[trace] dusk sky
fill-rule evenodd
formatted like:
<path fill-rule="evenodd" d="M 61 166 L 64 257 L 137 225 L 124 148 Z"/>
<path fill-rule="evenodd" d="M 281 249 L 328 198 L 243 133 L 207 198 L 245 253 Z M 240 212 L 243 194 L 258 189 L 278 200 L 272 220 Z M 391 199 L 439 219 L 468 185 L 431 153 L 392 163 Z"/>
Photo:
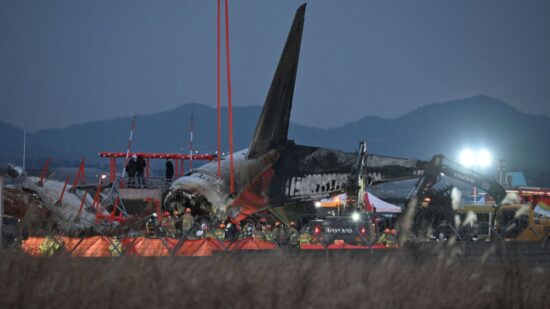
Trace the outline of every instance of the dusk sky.
<path fill-rule="evenodd" d="M 550 1 L 337 1 L 321 0 L 308 3 L 294 102 L 292 122 L 319 127 L 335 126 L 369 115 L 395 117 L 426 104 L 484 94 L 507 102 L 525 112 L 550 115 Z M 192 102 L 216 105 L 216 0 L 193 1 L 28 0 L 0 0 L 0 120 L 32 130 L 65 126 L 86 121 L 157 112 Z M 230 1 L 230 32 L 233 99 L 235 105 L 259 105 L 263 103 L 295 11 L 303 1 L 249 1 Z"/>

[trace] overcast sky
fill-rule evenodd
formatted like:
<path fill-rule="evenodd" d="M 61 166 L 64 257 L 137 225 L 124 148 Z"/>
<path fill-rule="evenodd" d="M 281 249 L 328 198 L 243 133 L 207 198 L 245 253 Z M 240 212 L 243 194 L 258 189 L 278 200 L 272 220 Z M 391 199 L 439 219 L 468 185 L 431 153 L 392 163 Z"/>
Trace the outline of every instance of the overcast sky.
<path fill-rule="evenodd" d="M 476 1 L 337 1 L 323 0 L 308 2 L 301 56 L 297 79 L 292 120 L 298 123 L 323 127 L 339 125 L 369 115 L 395 117 L 425 104 L 485 94 L 505 101 L 526 112 L 550 115 L 550 1 Z M 58 127 L 86 121 L 162 111 L 190 102 L 216 104 L 216 0 L 177 1 L 51 0 L 0 0 L 0 120 L 33 130 L 49 127 Z M 230 1 L 230 36 L 234 105 L 262 105 L 295 11 L 302 1 L 250 1 Z"/>

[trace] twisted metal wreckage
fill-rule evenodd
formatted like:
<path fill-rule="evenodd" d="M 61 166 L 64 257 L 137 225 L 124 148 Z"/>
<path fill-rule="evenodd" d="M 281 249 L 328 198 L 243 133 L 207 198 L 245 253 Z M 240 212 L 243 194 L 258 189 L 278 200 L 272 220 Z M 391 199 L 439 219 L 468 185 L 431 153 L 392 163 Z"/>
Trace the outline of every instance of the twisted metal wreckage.
<path fill-rule="evenodd" d="M 352 197 L 364 193 L 365 187 L 371 184 L 402 179 L 420 177 L 429 162 L 419 160 L 397 158 L 366 153 L 366 144 L 361 144 L 359 152 L 353 153 L 311 146 L 298 145 L 288 138 L 288 132 L 303 29 L 306 3 L 297 10 L 280 59 L 249 147 L 233 154 L 234 168 L 227 156 L 220 159 L 219 174 L 217 162 L 213 161 L 195 169 L 174 181 L 163 196 L 162 208 L 172 210 L 182 206 L 191 209 L 193 215 L 206 216 L 215 221 L 230 220 L 237 223 L 252 215 L 268 211 L 278 220 L 287 225 L 293 215 L 303 211 L 315 201 L 345 193 Z M 119 218 L 126 213 L 116 191 L 115 183 L 107 194 L 103 194 L 104 188 L 98 187 L 95 194 L 86 195 L 86 189 L 75 185 L 71 186 L 57 181 L 34 177 L 28 177 L 23 173 L 18 173 L 22 188 L 36 193 L 48 209 L 58 218 L 60 228 L 69 231 L 92 229 L 99 233 L 105 231 L 105 224 L 98 225 L 98 218 L 111 218 L 100 222 L 117 225 L 125 220 L 112 220 L 116 211 Z M 361 203 L 362 198 L 356 200 Z"/>
<path fill-rule="evenodd" d="M 324 148 L 298 145 L 288 138 L 288 132 L 303 29 L 306 5 L 302 4 L 297 10 L 265 102 L 249 147 L 234 154 L 234 175 L 232 176 L 231 162 L 225 156 L 221 161 L 221 175 L 218 175 L 218 167 L 216 162 L 211 162 L 178 179 L 172 184 L 164 201 L 164 206 L 172 210 L 178 203 L 192 209 L 194 214 L 210 214 L 212 218 L 224 221 L 229 217 L 232 221 L 238 222 L 253 214 L 267 210 L 283 223 L 288 223 L 290 214 L 296 211 L 298 205 L 348 192 L 352 189 L 357 189 L 354 168 L 358 159 L 358 153 L 350 153 Z M 418 177 L 427 163 L 423 161 L 397 158 L 363 153 L 361 160 L 366 160 L 367 174 L 371 182 L 378 182 L 405 178 Z M 230 185 L 234 176 L 234 186 Z"/>

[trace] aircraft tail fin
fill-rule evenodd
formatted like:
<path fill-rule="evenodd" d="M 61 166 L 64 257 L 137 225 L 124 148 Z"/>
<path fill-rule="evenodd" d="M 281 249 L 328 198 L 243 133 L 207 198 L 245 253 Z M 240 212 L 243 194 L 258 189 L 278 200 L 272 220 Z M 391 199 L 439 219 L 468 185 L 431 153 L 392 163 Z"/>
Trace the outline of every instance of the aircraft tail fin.
<path fill-rule="evenodd" d="M 298 9 L 294 18 L 290 31 L 267 96 L 250 145 L 248 155 L 249 158 L 258 156 L 268 151 L 274 147 L 286 141 L 288 132 L 293 97 L 304 23 L 304 19 L 306 4 L 302 4 Z"/>

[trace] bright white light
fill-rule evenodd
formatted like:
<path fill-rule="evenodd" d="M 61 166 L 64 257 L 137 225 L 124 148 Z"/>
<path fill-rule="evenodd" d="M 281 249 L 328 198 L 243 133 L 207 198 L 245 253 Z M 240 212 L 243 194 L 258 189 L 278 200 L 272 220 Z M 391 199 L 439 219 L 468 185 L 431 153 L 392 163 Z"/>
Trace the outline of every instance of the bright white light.
<path fill-rule="evenodd" d="M 492 157 L 489 151 L 482 149 L 476 152 L 475 152 L 470 149 L 465 149 L 460 153 L 459 160 L 460 164 L 465 167 L 469 168 L 476 167 L 485 168 L 492 164 Z"/>
<path fill-rule="evenodd" d="M 321 207 L 321 202 L 317 201 L 314 203 L 315 207 L 319 208 L 317 207 Z"/>
<path fill-rule="evenodd" d="M 488 150 L 483 149 L 478 152 L 476 160 L 477 165 L 483 168 L 487 167 L 490 165 L 491 165 L 492 160 L 491 155 Z"/>
<path fill-rule="evenodd" d="M 352 220 L 356 222 L 360 220 L 360 214 L 356 212 L 354 212 L 351 216 Z"/>
<path fill-rule="evenodd" d="M 107 175 L 106 174 L 102 174 L 101 177 L 101 179 L 106 179 L 107 177 Z"/>
<path fill-rule="evenodd" d="M 468 168 L 474 166 L 476 160 L 474 152 L 470 149 L 464 149 L 460 154 L 459 160 L 461 165 Z"/>

